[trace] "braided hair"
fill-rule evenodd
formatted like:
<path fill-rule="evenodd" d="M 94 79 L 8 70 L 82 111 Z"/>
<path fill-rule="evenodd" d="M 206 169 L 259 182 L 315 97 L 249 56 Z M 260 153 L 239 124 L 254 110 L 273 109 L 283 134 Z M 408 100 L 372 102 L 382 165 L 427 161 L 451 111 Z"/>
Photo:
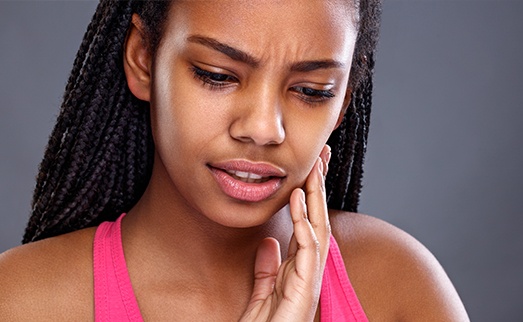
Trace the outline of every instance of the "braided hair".
<path fill-rule="evenodd" d="M 143 194 L 151 176 L 154 153 L 149 111 L 149 103 L 137 99 L 129 90 L 123 69 L 123 47 L 133 12 L 137 13 L 143 20 L 148 47 L 153 54 L 159 45 L 171 1 L 101 0 L 84 36 L 69 77 L 57 122 L 53 130 L 40 166 L 32 202 L 32 211 L 23 239 L 23 243 L 34 241 L 97 225 L 103 221 L 114 220 L 123 212 L 129 211 Z M 334 149 L 326 184 L 328 207 L 356 212 L 362 184 L 363 161 L 366 148 L 370 114 L 375 47 L 377 42 L 380 13 L 380 0 L 360 0 L 358 5 L 359 15 L 359 28 L 350 79 L 351 100 L 341 124 L 332 134 L 327 143 Z"/>

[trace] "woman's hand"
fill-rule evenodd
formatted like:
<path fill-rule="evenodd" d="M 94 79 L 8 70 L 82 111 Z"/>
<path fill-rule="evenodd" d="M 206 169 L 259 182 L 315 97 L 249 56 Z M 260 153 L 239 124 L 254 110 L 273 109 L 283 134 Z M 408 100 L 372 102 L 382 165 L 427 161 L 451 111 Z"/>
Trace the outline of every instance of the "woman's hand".
<path fill-rule="evenodd" d="M 326 145 L 310 173 L 305 184 L 305 193 L 300 187 L 293 191 L 290 198 L 290 210 L 294 226 L 294 233 L 289 245 L 288 258 L 281 264 L 279 244 L 274 238 L 267 238 L 263 240 L 257 251 L 255 266 L 255 279 L 253 292 L 247 308 L 240 321 L 313 321 L 319 298 L 324 267 L 329 248 L 330 230 L 326 201 L 324 178 L 328 170 L 327 166 L 330 159 L 330 148 Z"/>

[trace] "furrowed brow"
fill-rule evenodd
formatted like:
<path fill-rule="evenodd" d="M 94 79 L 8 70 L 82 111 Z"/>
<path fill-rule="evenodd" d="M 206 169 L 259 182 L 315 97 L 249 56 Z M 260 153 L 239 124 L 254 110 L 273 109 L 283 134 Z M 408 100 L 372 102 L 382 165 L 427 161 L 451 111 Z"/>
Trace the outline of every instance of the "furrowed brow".
<path fill-rule="evenodd" d="M 244 63 L 253 67 L 259 67 L 259 61 L 250 55 L 245 52 L 220 42 L 215 39 L 196 35 L 192 35 L 187 38 L 187 41 L 200 44 L 222 53 L 234 60 Z"/>
<path fill-rule="evenodd" d="M 291 65 L 290 70 L 296 72 L 308 72 L 320 69 L 340 68 L 344 68 L 346 65 L 341 62 L 330 59 L 326 59 L 328 60 L 308 61 L 298 62 Z"/>

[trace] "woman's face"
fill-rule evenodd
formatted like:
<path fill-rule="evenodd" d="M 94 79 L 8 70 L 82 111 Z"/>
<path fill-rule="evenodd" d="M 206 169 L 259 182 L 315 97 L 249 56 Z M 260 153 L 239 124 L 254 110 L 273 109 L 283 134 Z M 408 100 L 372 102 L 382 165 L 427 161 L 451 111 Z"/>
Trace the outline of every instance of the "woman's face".
<path fill-rule="evenodd" d="M 249 227 L 262 224 L 287 203 L 292 189 L 302 186 L 328 138 L 341 116 L 346 97 L 349 74 L 356 35 L 352 10 L 345 1 L 307 0 L 286 1 L 242 0 L 196 1 L 176 1 L 170 11 L 164 34 L 152 64 L 151 107 L 152 126 L 156 149 L 155 164 L 168 179 L 163 178 L 164 189 L 178 196 L 178 206 L 197 211 L 215 222 L 231 227 Z"/>

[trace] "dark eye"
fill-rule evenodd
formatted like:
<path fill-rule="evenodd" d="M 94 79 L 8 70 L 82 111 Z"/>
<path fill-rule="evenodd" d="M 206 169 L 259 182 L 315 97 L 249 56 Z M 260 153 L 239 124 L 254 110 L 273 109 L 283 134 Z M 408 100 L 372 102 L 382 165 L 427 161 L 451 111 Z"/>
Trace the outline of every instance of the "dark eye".
<path fill-rule="evenodd" d="M 303 87 L 297 86 L 290 89 L 297 93 L 298 93 L 301 98 L 305 101 L 309 103 L 317 103 L 325 101 L 336 96 L 335 95 L 332 91 L 333 90 L 318 90 L 307 87 Z"/>
<path fill-rule="evenodd" d="M 220 73 L 216 73 L 205 70 L 195 66 L 192 66 L 191 69 L 193 74 L 195 78 L 202 81 L 206 85 L 211 86 L 211 88 L 222 87 L 228 85 L 237 81 L 235 77 L 225 74 Z"/>

